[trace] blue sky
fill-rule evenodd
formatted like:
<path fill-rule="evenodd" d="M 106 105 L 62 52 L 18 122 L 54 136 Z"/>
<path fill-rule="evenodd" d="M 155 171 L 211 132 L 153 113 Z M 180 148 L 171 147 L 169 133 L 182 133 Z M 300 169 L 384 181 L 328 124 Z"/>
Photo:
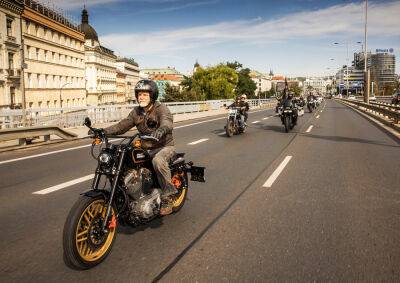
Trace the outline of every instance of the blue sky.
<path fill-rule="evenodd" d="M 88 7 L 91 25 L 98 31 L 101 44 L 114 50 L 117 55 L 132 57 L 143 67 L 158 67 L 173 66 L 183 73 L 189 73 L 197 59 L 201 65 L 214 65 L 220 62 L 237 60 L 249 68 L 267 73 L 271 68 L 276 73 L 292 76 L 323 75 L 331 74 L 340 66 L 346 64 L 346 42 L 348 42 L 350 60 L 354 51 L 362 50 L 358 41 L 364 42 L 364 1 L 330 0 L 320 1 L 310 0 L 256 1 L 222 0 L 73 0 L 52 0 L 56 5 L 78 20 L 84 3 Z M 396 57 L 396 72 L 400 74 L 400 1 L 369 1 L 369 20 L 368 49 L 373 51 L 377 48 L 394 48 Z M 336 41 L 343 45 L 332 45 Z"/>

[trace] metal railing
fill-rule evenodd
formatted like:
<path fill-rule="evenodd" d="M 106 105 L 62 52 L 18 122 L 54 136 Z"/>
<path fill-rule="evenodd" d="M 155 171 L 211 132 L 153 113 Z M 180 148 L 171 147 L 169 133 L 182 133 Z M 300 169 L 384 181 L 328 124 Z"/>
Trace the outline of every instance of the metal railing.
<path fill-rule="evenodd" d="M 26 120 L 23 121 L 23 109 L 6 109 L 0 110 L 0 129 L 27 127 L 38 126 L 55 126 L 63 128 L 81 126 L 85 117 L 90 117 L 93 123 L 102 123 L 115 122 L 125 118 L 137 104 L 126 104 L 122 105 L 86 106 L 82 107 L 54 108 L 42 109 L 44 108 L 29 109 L 25 110 Z M 165 103 L 168 107 L 173 115 L 216 110 L 223 108 L 234 101 L 232 100 L 212 100 L 208 101 L 180 102 L 171 102 Z M 274 102 L 272 99 L 255 99 L 253 100 L 248 100 L 250 107 L 254 108 L 264 104 Z"/>
<path fill-rule="evenodd" d="M 386 105 L 382 105 L 382 103 L 370 103 L 370 104 L 363 102 L 355 100 L 343 99 L 338 99 L 348 104 L 357 106 L 357 108 L 365 112 L 369 112 L 375 115 L 376 116 L 383 118 L 388 119 L 390 123 L 397 124 L 400 122 L 400 109 L 395 109 L 390 105 L 391 106 Z"/>

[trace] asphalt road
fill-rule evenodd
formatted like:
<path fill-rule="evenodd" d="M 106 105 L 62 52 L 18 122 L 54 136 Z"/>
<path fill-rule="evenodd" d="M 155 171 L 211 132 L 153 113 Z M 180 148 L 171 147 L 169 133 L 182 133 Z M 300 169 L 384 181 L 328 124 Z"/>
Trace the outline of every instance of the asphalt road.
<path fill-rule="evenodd" d="M 304 115 L 292 132 L 286 133 L 271 109 L 250 113 L 248 130 L 245 134 L 228 138 L 223 135 L 224 116 L 175 124 L 176 149 L 187 153 L 187 159 L 206 168 L 206 183 L 192 183 L 189 199 L 179 213 L 157 220 L 146 226 L 138 228 L 119 228 L 116 242 L 110 255 L 101 265 L 89 271 L 75 271 L 66 267 L 62 259 L 62 230 L 67 214 L 80 193 L 88 189 L 91 182 L 87 181 L 44 195 L 32 194 L 37 191 L 92 174 L 96 164 L 89 154 L 89 140 L 0 154 L 0 219 L 1 231 L 0 282 L 91 282 L 101 280 L 111 280 L 119 282 L 147 282 L 158 280 L 166 282 L 257 281 L 400 281 L 400 275 L 400 160 L 400 144 L 356 112 L 336 102 L 328 100 L 314 113 Z M 34 157 L 54 151 L 60 152 Z M 189 144 L 204 139 L 201 143 Z"/>

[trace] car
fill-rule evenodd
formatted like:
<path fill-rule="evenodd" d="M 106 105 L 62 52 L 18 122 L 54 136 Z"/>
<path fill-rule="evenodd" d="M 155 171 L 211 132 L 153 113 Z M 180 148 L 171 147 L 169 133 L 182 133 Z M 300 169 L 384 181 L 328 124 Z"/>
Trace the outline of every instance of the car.
<path fill-rule="evenodd" d="M 376 101 L 377 100 L 375 96 L 376 95 L 372 95 L 369 97 L 369 101 Z"/>
<path fill-rule="evenodd" d="M 356 99 L 355 95 L 349 95 L 348 98 L 350 100 L 356 100 Z"/>

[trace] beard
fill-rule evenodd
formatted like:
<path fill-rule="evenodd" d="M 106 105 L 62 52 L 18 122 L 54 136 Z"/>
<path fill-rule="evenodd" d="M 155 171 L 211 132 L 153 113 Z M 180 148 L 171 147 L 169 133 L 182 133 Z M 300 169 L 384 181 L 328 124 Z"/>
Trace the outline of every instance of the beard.
<path fill-rule="evenodd" d="M 150 101 L 141 101 L 143 102 L 139 102 L 139 106 L 143 108 L 148 106 L 150 103 Z"/>

